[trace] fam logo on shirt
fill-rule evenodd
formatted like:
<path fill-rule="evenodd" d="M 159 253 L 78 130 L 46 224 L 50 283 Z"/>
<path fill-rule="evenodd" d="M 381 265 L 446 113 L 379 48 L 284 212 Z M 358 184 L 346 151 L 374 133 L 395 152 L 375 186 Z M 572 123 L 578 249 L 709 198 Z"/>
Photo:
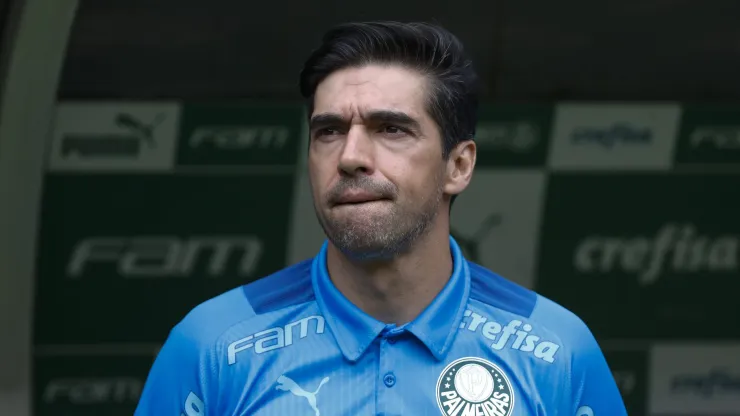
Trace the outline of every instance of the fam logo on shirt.
<path fill-rule="evenodd" d="M 436 386 L 438 406 L 445 416 L 473 415 L 496 416 L 511 416 L 514 406 L 514 394 L 509 379 L 501 369 L 491 362 L 475 357 L 464 357 L 449 364 L 441 373 Z"/>

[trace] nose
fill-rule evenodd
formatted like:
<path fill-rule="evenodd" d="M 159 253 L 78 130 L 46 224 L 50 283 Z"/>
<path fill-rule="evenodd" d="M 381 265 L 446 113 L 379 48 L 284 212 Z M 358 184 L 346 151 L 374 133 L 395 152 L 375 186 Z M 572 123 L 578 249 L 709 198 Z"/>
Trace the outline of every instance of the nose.
<path fill-rule="evenodd" d="M 341 174 L 352 175 L 362 174 L 371 175 L 374 170 L 374 149 L 372 139 L 361 125 L 353 125 L 350 129 L 346 136 L 339 160 L 338 168 Z"/>

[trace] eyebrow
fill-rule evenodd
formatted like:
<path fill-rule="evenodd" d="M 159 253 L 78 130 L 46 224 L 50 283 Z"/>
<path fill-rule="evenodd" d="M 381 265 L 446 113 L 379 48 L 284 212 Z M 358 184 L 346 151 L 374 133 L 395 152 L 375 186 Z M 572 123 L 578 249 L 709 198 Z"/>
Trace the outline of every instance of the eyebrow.
<path fill-rule="evenodd" d="M 372 123 L 377 123 L 400 124 L 415 130 L 420 130 L 420 123 L 414 118 L 404 112 L 388 110 L 378 110 L 368 112 L 363 115 L 364 119 Z M 313 130 L 332 125 L 344 125 L 348 124 L 348 120 L 336 113 L 323 113 L 312 116 L 309 123 L 310 130 Z"/>

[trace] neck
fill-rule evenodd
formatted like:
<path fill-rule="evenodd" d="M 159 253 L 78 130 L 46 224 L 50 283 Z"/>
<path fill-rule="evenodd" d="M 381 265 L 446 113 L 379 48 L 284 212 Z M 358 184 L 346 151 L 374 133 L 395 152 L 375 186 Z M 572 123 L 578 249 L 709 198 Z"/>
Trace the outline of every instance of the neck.
<path fill-rule="evenodd" d="M 411 250 L 388 261 L 376 262 L 353 261 L 330 243 L 327 252 L 327 268 L 332 281 L 339 291 L 351 302 L 366 313 L 384 323 L 405 324 L 416 318 L 435 298 L 449 280 L 453 267 L 453 262 L 449 244 L 449 223 L 445 215 L 440 215 L 427 233 L 415 243 Z"/>

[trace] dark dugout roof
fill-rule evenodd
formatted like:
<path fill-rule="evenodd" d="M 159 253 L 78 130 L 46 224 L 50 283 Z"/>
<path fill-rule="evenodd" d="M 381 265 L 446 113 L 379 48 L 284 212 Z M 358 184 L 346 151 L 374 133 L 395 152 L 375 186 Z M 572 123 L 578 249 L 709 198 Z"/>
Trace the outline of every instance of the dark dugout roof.
<path fill-rule="evenodd" d="M 349 2 L 342 0 L 287 1 L 197 0 L 82 0 L 72 34 L 59 93 L 61 98 L 262 98 L 297 99 L 297 78 L 303 59 L 318 42 L 324 29 L 343 21 L 381 19 L 438 21 L 464 40 L 483 79 L 485 98 L 506 101 L 597 100 L 737 100 L 740 96 L 740 2 L 729 0 L 642 0 L 620 1 L 477 0 L 461 1 L 440 0 Z"/>

